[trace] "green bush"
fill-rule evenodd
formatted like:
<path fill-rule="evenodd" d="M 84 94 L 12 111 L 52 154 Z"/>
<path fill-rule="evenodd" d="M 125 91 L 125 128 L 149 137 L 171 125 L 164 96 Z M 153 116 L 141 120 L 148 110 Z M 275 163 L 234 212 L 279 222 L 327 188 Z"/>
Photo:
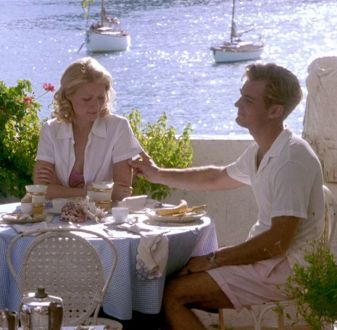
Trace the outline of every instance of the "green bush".
<path fill-rule="evenodd" d="M 40 127 L 40 121 L 38 116 L 38 112 L 41 106 L 33 96 L 32 87 L 30 82 L 26 80 L 19 80 L 15 86 L 7 87 L 3 81 L 0 81 L 0 197 L 13 196 L 20 197 L 24 195 L 25 191 L 24 185 L 32 182 L 32 174 L 39 135 Z"/>
<path fill-rule="evenodd" d="M 133 109 L 126 117 L 128 118 L 135 135 L 143 148 L 153 159 L 158 166 L 169 168 L 185 168 L 191 165 L 193 156 L 193 153 L 190 141 L 191 125 L 189 124 L 184 128 L 182 134 L 178 136 L 175 128 L 171 127 L 167 127 L 167 117 L 165 113 L 162 114 L 154 124 L 148 123 L 143 126 L 140 113 L 137 109 Z M 146 194 L 157 200 L 161 200 L 169 195 L 171 189 L 168 187 L 163 185 L 151 183 L 143 177 L 139 176 L 134 178 L 134 182 L 133 186 L 134 190 L 133 195 Z"/>
<path fill-rule="evenodd" d="M 325 242 L 321 241 L 316 241 L 311 243 L 310 248 L 305 256 L 306 267 L 295 263 L 293 275 L 289 277 L 286 290 L 289 296 L 297 301 L 297 311 L 314 330 L 320 330 L 324 328 L 325 324 L 331 324 L 337 320 L 337 265 L 334 256 Z"/>

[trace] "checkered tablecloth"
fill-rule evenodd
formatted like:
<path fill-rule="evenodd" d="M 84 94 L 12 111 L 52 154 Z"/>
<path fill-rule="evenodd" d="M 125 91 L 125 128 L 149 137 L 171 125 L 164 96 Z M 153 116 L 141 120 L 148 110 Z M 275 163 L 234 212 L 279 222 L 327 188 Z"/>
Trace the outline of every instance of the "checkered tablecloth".
<path fill-rule="evenodd" d="M 156 314 L 160 311 L 165 280 L 165 276 L 149 280 L 139 279 L 136 275 L 136 261 L 137 249 L 140 239 L 140 235 L 119 231 L 111 233 L 111 239 L 115 245 L 118 253 L 118 262 L 110 285 L 107 291 L 103 305 L 104 312 L 121 320 L 128 320 L 132 318 L 132 310 L 148 314 Z M 175 226 L 164 224 L 153 226 L 154 230 L 162 230 L 169 239 L 169 252 L 166 270 L 166 276 L 178 271 L 188 260 L 192 256 L 207 254 L 217 249 L 218 245 L 214 223 L 206 216 L 195 223 L 187 223 L 183 225 Z M 6 251 L 9 240 L 16 235 L 16 231 L 11 227 L 0 224 L 0 309 L 8 308 L 10 310 L 17 311 L 21 300 L 21 296 L 9 271 L 6 262 Z M 111 259 L 100 245 L 100 241 L 95 241 L 96 247 L 103 262 L 104 267 L 108 267 Z M 15 210 L 20 204 L 12 203 L 0 205 L 0 212 L 10 212 Z M 103 224 L 92 224 L 89 229 L 103 231 Z M 18 265 L 24 254 L 24 250 L 16 252 Z M 53 222 L 59 222 L 56 216 Z"/>

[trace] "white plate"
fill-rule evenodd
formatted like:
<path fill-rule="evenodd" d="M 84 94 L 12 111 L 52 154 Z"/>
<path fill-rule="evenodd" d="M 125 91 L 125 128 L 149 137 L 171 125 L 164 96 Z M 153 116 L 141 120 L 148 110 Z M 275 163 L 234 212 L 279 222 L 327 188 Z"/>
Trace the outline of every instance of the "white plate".
<path fill-rule="evenodd" d="M 206 212 L 196 213 L 187 214 L 182 216 L 171 216 L 167 215 L 163 216 L 158 215 L 155 210 L 147 210 L 145 213 L 150 219 L 156 221 L 160 222 L 177 223 L 186 223 L 195 221 L 206 215 Z"/>
<path fill-rule="evenodd" d="M 35 218 L 34 218 L 27 214 L 14 212 L 15 213 L 5 213 L 0 215 L 0 221 L 7 224 L 25 224 L 36 223 L 46 221 L 50 221 L 46 214 L 42 215 L 41 217 Z"/>

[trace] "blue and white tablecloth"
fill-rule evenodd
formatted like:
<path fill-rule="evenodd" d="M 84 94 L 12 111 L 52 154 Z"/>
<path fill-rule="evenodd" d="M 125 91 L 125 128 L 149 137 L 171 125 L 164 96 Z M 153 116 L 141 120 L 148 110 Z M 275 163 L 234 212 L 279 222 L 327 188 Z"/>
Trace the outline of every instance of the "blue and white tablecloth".
<path fill-rule="evenodd" d="M 140 236 L 135 234 L 118 230 L 112 230 L 108 233 L 116 248 L 118 255 L 118 262 L 110 285 L 107 291 L 103 305 L 104 312 L 120 320 L 128 320 L 132 318 L 132 310 L 148 314 L 156 314 L 160 311 L 165 280 L 165 276 L 152 279 L 139 279 L 136 274 L 136 259 Z M 211 219 L 205 216 L 196 222 L 176 225 L 163 223 L 154 225 L 149 222 L 144 221 L 144 225 L 156 232 L 164 232 L 168 240 L 169 250 L 166 271 L 167 276 L 181 269 L 191 256 L 202 255 L 212 252 L 218 248 L 215 226 Z M 10 310 L 17 311 L 21 300 L 21 296 L 7 266 L 6 259 L 6 251 L 9 241 L 17 234 L 13 227 L 0 224 L 0 309 L 8 308 Z M 105 267 L 108 267 L 111 259 L 97 241 L 95 244 Z M 0 204 L 0 212 L 11 212 L 19 207 L 19 203 Z M 105 232 L 102 224 L 89 224 L 84 226 L 90 229 Z M 24 251 L 17 251 L 16 256 L 18 265 L 21 261 Z M 58 217 L 53 218 L 53 223 L 59 223 Z"/>

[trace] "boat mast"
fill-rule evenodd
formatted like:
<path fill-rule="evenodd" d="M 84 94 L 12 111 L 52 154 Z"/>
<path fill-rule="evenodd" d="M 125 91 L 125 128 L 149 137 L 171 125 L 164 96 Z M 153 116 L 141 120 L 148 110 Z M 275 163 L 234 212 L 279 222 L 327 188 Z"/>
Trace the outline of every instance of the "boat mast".
<path fill-rule="evenodd" d="M 233 42 L 233 40 L 236 36 L 236 32 L 235 15 L 235 0 L 233 0 L 232 7 L 232 12 L 231 23 L 231 27 L 230 40 L 232 44 Z"/>
<path fill-rule="evenodd" d="M 101 9 L 100 14 L 101 26 L 103 26 L 105 21 L 106 13 L 104 4 L 104 0 L 101 0 Z"/>

